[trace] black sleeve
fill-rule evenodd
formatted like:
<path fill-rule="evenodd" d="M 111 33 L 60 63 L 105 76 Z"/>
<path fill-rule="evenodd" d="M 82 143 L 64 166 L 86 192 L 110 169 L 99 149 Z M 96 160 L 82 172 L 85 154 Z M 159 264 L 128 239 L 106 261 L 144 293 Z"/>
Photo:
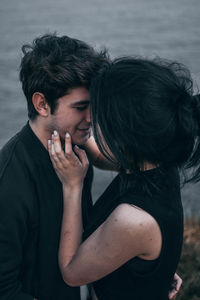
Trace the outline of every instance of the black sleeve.
<path fill-rule="evenodd" d="M 26 237 L 28 233 L 28 224 L 30 216 L 30 209 L 28 205 L 28 200 L 25 201 L 25 196 L 13 190 L 11 182 L 7 188 L 0 186 L 0 300 L 32 300 L 34 297 L 23 292 L 23 288 L 21 283 L 19 279 L 23 257 L 23 247 Z M 17 188 L 24 190 L 23 189 L 23 186 Z M 15 186 L 15 182 L 13 185 Z"/>

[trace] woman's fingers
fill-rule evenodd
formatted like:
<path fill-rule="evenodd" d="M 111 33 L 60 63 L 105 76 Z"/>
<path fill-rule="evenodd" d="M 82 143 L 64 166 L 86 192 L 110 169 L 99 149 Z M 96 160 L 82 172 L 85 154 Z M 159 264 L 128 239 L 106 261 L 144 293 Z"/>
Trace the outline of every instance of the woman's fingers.
<path fill-rule="evenodd" d="M 177 280 L 176 289 L 178 292 L 181 286 L 183 281 L 182 280 L 178 274 L 176 273 L 175 272 L 174 279 Z"/>
<path fill-rule="evenodd" d="M 54 132 L 52 135 L 52 137 L 50 149 L 50 155 L 51 159 L 54 163 L 54 167 L 56 165 L 57 168 L 67 167 L 68 163 L 75 163 L 80 162 L 78 158 L 74 153 L 72 149 L 71 138 L 71 136 L 67 132 L 65 139 L 65 154 L 64 152 L 60 141 L 60 137 L 57 131 L 55 129 Z"/>
<path fill-rule="evenodd" d="M 55 130 L 54 131 L 52 137 L 53 142 L 54 144 L 55 152 L 57 153 L 61 152 L 62 149 L 60 140 L 58 132 Z"/>
<path fill-rule="evenodd" d="M 89 164 L 87 156 L 85 151 L 81 149 L 77 146 L 74 147 L 74 151 L 72 150 L 71 137 L 69 133 L 66 133 L 65 140 L 65 154 L 62 148 L 59 135 L 57 131 L 54 131 L 54 133 L 52 136 L 52 140 L 48 140 L 48 148 L 51 159 L 53 160 L 55 164 L 59 165 L 59 163 L 65 163 L 70 160 L 76 162 L 78 161 L 85 166 L 85 165 Z M 74 154 L 76 153 L 77 155 Z"/>
<path fill-rule="evenodd" d="M 54 129 L 54 134 L 52 136 L 52 142 L 54 146 L 55 156 L 55 158 L 56 156 L 58 160 L 63 160 L 65 157 L 64 152 L 62 148 L 59 135 L 57 131 L 55 130 Z"/>
<path fill-rule="evenodd" d="M 74 150 L 78 156 L 80 161 L 84 167 L 88 166 L 89 164 L 89 162 L 85 151 L 81 149 L 77 146 L 76 147 L 75 145 Z"/>
<path fill-rule="evenodd" d="M 69 133 L 67 132 L 65 136 L 65 155 L 67 156 L 71 155 L 72 151 L 72 146 L 71 137 Z"/>
<path fill-rule="evenodd" d="M 51 160 L 53 164 L 54 168 L 61 168 L 63 163 L 64 153 L 62 149 L 62 148 L 59 135 L 56 130 L 55 132 L 54 130 L 54 134 L 52 136 L 52 140 L 48 141 L 48 148 Z"/>
<path fill-rule="evenodd" d="M 176 272 L 174 275 L 173 283 L 172 281 L 171 291 L 169 293 L 169 299 L 173 299 L 177 293 L 179 291 L 182 284 L 182 280 L 178 274 Z"/>
<path fill-rule="evenodd" d="M 85 151 L 80 149 L 75 146 L 73 151 L 72 149 L 71 138 L 69 134 L 66 134 L 65 141 L 65 154 L 62 148 L 59 135 L 55 130 L 51 140 L 48 141 L 48 148 L 51 160 L 54 168 L 61 182 L 68 185 L 73 186 L 81 184 L 86 174 L 88 166 L 88 160 Z"/>
<path fill-rule="evenodd" d="M 65 136 L 65 157 L 72 162 L 76 164 L 82 163 L 81 162 L 81 161 L 78 154 L 78 156 L 77 156 L 72 149 L 72 143 L 70 134 L 67 132 Z M 75 145 L 74 149 L 74 151 L 76 147 Z"/>
<path fill-rule="evenodd" d="M 55 169 L 58 168 L 58 161 L 59 161 L 56 154 L 53 142 L 51 141 L 53 140 L 48 140 L 48 149 L 51 161 L 53 165 L 53 166 Z"/>

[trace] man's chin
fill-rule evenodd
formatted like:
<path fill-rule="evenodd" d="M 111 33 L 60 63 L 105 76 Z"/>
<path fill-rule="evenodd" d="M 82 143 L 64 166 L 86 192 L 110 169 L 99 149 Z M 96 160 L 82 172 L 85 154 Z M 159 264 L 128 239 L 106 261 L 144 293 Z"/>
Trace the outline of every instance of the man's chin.
<path fill-rule="evenodd" d="M 80 144 L 80 146 L 85 144 L 89 138 L 90 136 L 90 134 L 85 135 L 84 137 L 78 138 L 73 138 L 72 136 L 72 143 L 79 146 Z"/>

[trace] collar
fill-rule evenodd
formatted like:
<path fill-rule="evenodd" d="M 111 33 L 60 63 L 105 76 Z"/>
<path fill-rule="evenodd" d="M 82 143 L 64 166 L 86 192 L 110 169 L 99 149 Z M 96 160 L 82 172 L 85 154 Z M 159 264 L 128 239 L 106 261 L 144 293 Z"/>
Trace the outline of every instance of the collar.
<path fill-rule="evenodd" d="M 26 124 L 18 134 L 18 137 L 23 143 L 26 147 L 29 153 L 31 153 L 31 156 L 36 158 L 36 159 L 45 163 L 51 164 L 51 162 L 48 151 L 47 150 L 39 139 L 35 134 L 31 128 L 29 124 L 29 122 L 26 123 Z"/>

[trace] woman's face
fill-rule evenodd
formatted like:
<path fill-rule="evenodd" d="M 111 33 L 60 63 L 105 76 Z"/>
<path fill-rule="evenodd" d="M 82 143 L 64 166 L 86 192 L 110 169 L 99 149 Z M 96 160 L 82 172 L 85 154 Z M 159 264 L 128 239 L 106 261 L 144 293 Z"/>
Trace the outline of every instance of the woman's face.
<path fill-rule="evenodd" d="M 117 161 L 115 157 L 111 151 L 105 140 L 104 136 L 103 135 L 100 127 L 98 123 L 97 127 L 97 131 L 101 141 L 101 143 L 103 147 L 104 150 L 105 148 L 106 155 L 107 153 L 109 157 L 114 161 L 116 161 L 117 164 Z"/>

